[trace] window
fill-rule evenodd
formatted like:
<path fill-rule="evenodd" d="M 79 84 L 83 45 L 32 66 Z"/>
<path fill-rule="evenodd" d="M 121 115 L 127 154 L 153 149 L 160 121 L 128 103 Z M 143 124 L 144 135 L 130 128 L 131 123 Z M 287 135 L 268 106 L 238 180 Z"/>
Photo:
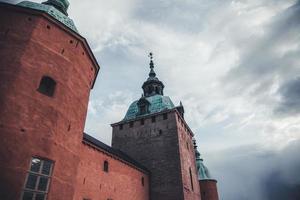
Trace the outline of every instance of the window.
<path fill-rule="evenodd" d="M 52 78 L 47 76 L 43 76 L 40 82 L 40 84 L 38 90 L 41 93 L 50 97 L 52 97 L 54 94 L 55 89 L 56 85 L 56 83 Z"/>
<path fill-rule="evenodd" d="M 191 185 L 192 190 L 194 190 L 193 184 L 193 180 L 191 168 L 189 168 L 190 179 Z"/>
<path fill-rule="evenodd" d="M 140 108 L 140 114 L 145 114 L 147 112 L 146 105 L 141 105 Z"/>
<path fill-rule="evenodd" d="M 165 113 L 163 115 L 163 120 L 164 120 L 168 119 L 168 115 L 169 114 Z"/>
<path fill-rule="evenodd" d="M 156 122 L 156 118 L 157 117 L 153 116 L 151 118 L 152 123 Z"/>
<path fill-rule="evenodd" d="M 108 172 L 109 168 L 109 164 L 108 161 L 104 161 L 103 170 L 106 172 Z"/>
<path fill-rule="evenodd" d="M 186 142 L 186 146 L 189 151 L 189 144 L 190 143 Z"/>
<path fill-rule="evenodd" d="M 122 130 L 123 128 L 123 124 L 120 124 L 119 126 L 119 130 Z"/>
<path fill-rule="evenodd" d="M 43 160 L 39 158 L 32 158 L 31 160 L 29 170 L 26 179 L 24 189 L 22 195 L 22 200 L 43 200 L 47 199 L 47 195 L 51 178 L 52 170 L 53 172 L 53 161 L 47 160 Z"/>
<path fill-rule="evenodd" d="M 134 124 L 134 122 L 132 120 L 129 124 L 129 127 L 132 128 Z"/>
<path fill-rule="evenodd" d="M 141 125 L 144 125 L 144 119 L 141 119 Z"/>
<path fill-rule="evenodd" d="M 162 135 L 162 130 L 160 129 L 159 131 L 159 135 Z"/>
<path fill-rule="evenodd" d="M 144 177 L 142 177 L 141 180 L 142 186 L 144 186 Z"/>

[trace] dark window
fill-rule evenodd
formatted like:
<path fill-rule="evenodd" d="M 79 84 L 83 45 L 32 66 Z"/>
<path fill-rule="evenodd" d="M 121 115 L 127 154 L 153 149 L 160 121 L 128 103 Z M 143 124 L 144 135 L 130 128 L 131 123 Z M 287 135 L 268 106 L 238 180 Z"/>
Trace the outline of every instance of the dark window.
<path fill-rule="evenodd" d="M 193 184 L 193 180 L 191 168 L 189 168 L 190 179 L 191 185 L 192 190 L 194 190 Z"/>
<path fill-rule="evenodd" d="M 190 143 L 186 142 L 186 146 L 189 151 L 189 144 Z"/>
<path fill-rule="evenodd" d="M 151 118 L 152 123 L 156 122 L 156 118 L 157 117 L 153 116 Z"/>
<path fill-rule="evenodd" d="M 30 164 L 29 170 L 26 179 L 24 189 L 22 195 L 22 200 L 45 200 L 47 197 L 48 190 L 51 178 L 51 176 L 53 169 L 53 162 L 48 160 L 43 160 L 39 158 L 32 158 Z"/>
<path fill-rule="evenodd" d="M 109 164 L 108 161 L 104 161 L 103 170 L 106 172 L 108 172 L 109 168 Z"/>
<path fill-rule="evenodd" d="M 123 124 L 120 124 L 119 126 L 119 130 L 122 130 L 123 128 Z"/>
<path fill-rule="evenodd" d="M 141 180 L 142 186 L 144 186 L 144 177 L 142 177 Z"/>
<path fill-rule="evenodd" d="M 132 128 L 134 124 L 134 122 L 132 120 L 129 124 L 129 127 Z"/>
<path fill-rule="evenodd" d="M 141 125 L 144 125 L 144 119 L 141 119 Z"/>
<path fill-rule="evenodd" d="M 159 135 L 162 135 L 162 130 L 159 130 Z"/>
<path fill-rule="evenodd" d="M 140 108 L 140 114 L 145 114 L 147 112 L 147 108 L 146 105 L 141 105 Z"/>
<path fill-rule="evenodd" d="M 164 120 L 168 119 L 168 114 L 166 113 L 163 114 L 163 118 Z"/>
<path fill-rule="evenodd" d="M 56 83 L 52 78 L 47 76 L 43 76 L 40 82 L 40 84 L 38 90 L 41 93 L 45 95 L 50 96 L 50 97 L 54 95 L 55 87 L 56 87 Z"/>

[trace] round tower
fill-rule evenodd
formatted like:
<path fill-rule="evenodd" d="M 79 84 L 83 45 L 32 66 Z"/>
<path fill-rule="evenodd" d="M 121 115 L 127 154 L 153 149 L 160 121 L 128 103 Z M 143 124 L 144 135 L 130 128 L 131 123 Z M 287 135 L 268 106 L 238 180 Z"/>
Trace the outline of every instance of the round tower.
<path fill-rule="evenodd" d="M 198 174 L 198 178 L 200 187 L 201 195 L 201 200 L 219 200 L 217 188 L 217 181 L 211 177 L 210 173 L 207 167 L 203 164 L 203 159 L 199 156 L 201 155 L 199 151 L 197 149 L 196 140 L 194 140 L 194 146 L 196 159 L 196 163 Z"/>
<path fill-rule="evenodd" d="M 0 147 L 0 199 L 73 199 L 76 172 L 79 161 L 78 152 L 78 147 L 81 143 L 90 91 L 93 85 L 99 70 L 99 66 L 86 41 L 78 32 L 73 22 L 67 15 L 67 9 L 69 5 L 68 0 L 49 0 L 41 4 L 25 1 L 15 5 L 0 2 L 0 112 L 0 134 L 1 138 Z"/>

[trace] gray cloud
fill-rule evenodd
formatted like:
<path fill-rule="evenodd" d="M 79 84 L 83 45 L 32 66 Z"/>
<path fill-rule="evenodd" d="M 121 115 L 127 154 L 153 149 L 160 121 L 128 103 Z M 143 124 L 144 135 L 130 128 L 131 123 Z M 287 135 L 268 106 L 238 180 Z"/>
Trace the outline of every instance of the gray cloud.
<path fill-rule="evenodd" d="M 300 50 L 299 42 L 300 43 L 299 33 L 300 31 L 300 4 L 299 2 L 279 13 L 272 18 L 271 22 L 262 28 L 261 33 L 256 36 L 250 35 L 246 38 L 234 42 L 245 47 L 241 46 L 240 51 L 239 63 L 228 72 L 224 80 L 229 85 L 231 90 L 234 90 L 238 94 L 244 93 L 256 98 L 264 98 L 264 100 L 274 84 L 281 83 L 298 75 L 300 71 L 300 65 L 298 57 Z"/>
<path fill-rule="evenodd" d="M 282 84 L 278 91 L 279 94 L 281 98 L 280 102 L 278 106 L 275 110 L 275 113 L 286 116 L 287 115 L 299 114 L 300 112 L 300 77 L 297 78 L 292 80 L 287 81 L 286 83 Z"/>
<path fill-rule="evenodd" d="M 300 199 L 300 171 L 299 173 L 300 163 L 299 151 L 300 147 L 300 140 L 289 143 L 291 144 L 280 151 L 273 149 L 265 149 L 258 146 L 243 146 L 225 150 L 212 154 L 208 154 L 210 161 L 206 163 L 212 173 L 212 174 L 219 178 L 218 181 L 218 186 L 221 198 L 224 200 L 248 200 L 252 199 L 259 200 L 296 200 Z"/>

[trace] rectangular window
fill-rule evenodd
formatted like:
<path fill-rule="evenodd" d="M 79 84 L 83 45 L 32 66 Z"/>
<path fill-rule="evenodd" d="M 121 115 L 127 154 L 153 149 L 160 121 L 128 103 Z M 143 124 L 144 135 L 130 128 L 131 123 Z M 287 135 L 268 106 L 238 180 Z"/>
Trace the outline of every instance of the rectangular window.
<path fill-rule="evenodd" d="M 123 128 L 123 124 L 120 124 L 119 126 L 119 130 L 122 130 Z"/>
<path fill-rule="evenodd" d="M 164 120 L 168 119 L 168 115 L 169 114 L 165 113 L 163 115 L 163 120 Z"/>
<path fill-rule="evenodd" d="M 157 117 L 153 116 L 151 118 L 152 123 L 156 122 L 156 118 Z"/>
<path fill-rule="evenodd" d="M 46 200 L 47 198 L 48 191 L 51 178 L 51 176 L 53 169 L 53 161 L 47 160 L 45 160 L 38 158 L 33 157 L 31 160 L 29 170 L 26 179 L 23 192 L 22 195 L 22 200 Z"/>
<path fill-rule="evenodd" d="M 144 125 L 144 119 L 141 119 L 141 125 Z"/>
<path fill-rule="evenodd" d="M 191 168 L 189 168 L 190 179 L 192 191 L 194 191 L 193 180 Z"/>
<path fill-rule="evenodd" d="M 132 120 L 129 124 L 129 127 L 132 128 L 134 124 L 134 122 Z"/>

